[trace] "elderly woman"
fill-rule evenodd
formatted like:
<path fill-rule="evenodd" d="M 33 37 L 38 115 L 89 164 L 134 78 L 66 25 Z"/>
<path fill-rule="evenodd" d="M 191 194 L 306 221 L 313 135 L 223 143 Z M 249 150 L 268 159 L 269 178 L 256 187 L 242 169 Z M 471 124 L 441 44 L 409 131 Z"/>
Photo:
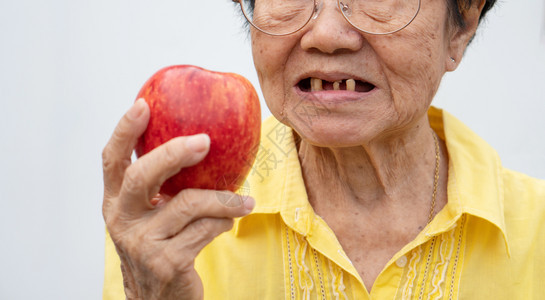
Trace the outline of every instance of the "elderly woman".
<path fill-rule="evenodd" d="M 238 199 L 236 205 L 224 205 L 217 191 L 185 189 L 169 201 L 150 204 L 163 181 L 183 168 L 197 163 L 206 156 L 210 141 L 206 134 L 176 138 L 132 163 L 130 158 L 134 145 L 147 126 L 150 110 L 141 99 L 123 116 L 103 153 L 105 191 L 103 211 L 108 230 L 104 299 L 173 299 L 441 299 L 536 299 L 545 295 L 545 182 L 502 168 L 494 150 L 451 115 L 430 106 L 444 73 L 455 70 L 482 17 L 493 5 L 495 0 L 415 0 L 393 1 L 350 0 L 238 0 L 250 25 L 253 56 L 265 100 L 274 117 L 264 121 L 260 153 L 248 181 L 252 197 Z"/>

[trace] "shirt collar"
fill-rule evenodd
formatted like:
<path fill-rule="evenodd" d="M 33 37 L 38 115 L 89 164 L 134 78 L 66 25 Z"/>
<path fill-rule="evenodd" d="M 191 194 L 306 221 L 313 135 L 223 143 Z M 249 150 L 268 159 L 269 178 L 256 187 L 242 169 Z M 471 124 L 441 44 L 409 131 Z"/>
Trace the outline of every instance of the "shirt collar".
<path fill-rule="evenodd" d="M 506 233 L 501 171 L 501 162 L 496 151 L 480 137 L 452 115 L 445 111 L 431 107 L 427 114 L 431 125 L 441 139 L 445 140 L 449 156 L 448 203 L 445 210 L 436 216 L 441 220 L 430 226 L 428 234 L 433 234 L 445 230 L 444 226 L 451 226 L 454 221 L 463 214 L 468 214 L 487 221 L 500 231 L 505 243 L 507 254 L 510 254 L 509 246 Z"/>

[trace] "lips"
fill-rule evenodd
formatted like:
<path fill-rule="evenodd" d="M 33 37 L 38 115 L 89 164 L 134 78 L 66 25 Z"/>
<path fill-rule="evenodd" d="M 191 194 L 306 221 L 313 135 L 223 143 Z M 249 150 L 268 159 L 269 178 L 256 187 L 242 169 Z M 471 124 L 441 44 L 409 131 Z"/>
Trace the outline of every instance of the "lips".
<path fill-rule="evenodd" d="M 310 77 L 300 80 L 297 85 L 301 91 L 306 92 L 331 91 L 348 91 L 364 93 L 369 92 L 376 87 L 371 83 L 355 79 L 349 78 L 339 80 L 331 81 L 326 80 L 319 78 L 313 77 Z"/>

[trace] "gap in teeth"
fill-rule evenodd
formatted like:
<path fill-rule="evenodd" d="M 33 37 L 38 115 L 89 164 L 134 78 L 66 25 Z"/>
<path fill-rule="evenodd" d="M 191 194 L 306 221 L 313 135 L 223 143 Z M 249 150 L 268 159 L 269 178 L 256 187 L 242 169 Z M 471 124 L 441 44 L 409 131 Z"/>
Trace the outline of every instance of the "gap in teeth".
<path fill-rule="evenodd" d="M 356 81 L 353 79 L 345 79 L 347 80 L 342 80 L 333 82 L 332 84 L 333 90 L 340 90 L 355 91 L 356 85 Z M 324 89 L 324 82 L 322 79 L 316 78 L 312 78 L 310 79 L 311 87 L 311 91 L 323 91 Z M 332 83 L 326 81 L 326 85 L 328 85 Z"/>

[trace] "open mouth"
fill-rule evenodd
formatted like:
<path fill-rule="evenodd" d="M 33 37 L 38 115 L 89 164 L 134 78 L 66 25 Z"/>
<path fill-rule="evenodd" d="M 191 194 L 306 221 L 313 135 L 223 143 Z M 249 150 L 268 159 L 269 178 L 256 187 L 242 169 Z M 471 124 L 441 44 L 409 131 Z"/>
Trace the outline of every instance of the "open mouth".
<path fill-rule="evenodd" d="M 301 91 L 305 92 L 328 91 L 349 91 L 360 92 L 364 93 L 369 92 L 375 88 L 374 84 L 353 79 L 345 79 L 337 81 L 332 82 L 324 80 L 317 78 L 306 78 L 301 80 L 297 85 Z"/>

